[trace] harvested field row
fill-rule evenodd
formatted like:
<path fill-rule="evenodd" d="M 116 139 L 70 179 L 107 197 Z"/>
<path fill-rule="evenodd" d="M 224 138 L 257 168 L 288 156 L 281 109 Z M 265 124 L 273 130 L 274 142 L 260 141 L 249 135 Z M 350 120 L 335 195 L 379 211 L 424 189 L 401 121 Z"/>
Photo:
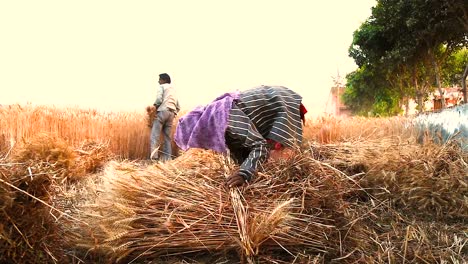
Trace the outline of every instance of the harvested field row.
<path fill-rule="evenodd" d="M 19 149 L 14 149 L 11 156 L 2 160 L 0 168 L 1 227 L 2 261 L 21 263 L 42 263 L 46 262 L 87 263 L 103 262 L 140 263 L 156 262 L 177 263 L 231 262 L 323 263 L 454 262 L 462 263 L 466 259 L 468 175 L 467 155 L 457 144 L 437 145 L 430 144 L 420 145 L 393 137 L 375 141 L 371 140 L 322 145 L 311 142 L 297 155 L 290 160 L 278 163 L 266 163 L 253 183 L 237 191 L 227 190 L 223 184 L 224 178 L 235 166 L 226 158 L 207 151 L 188 151 L 174 161 L 164 164 L 146 164 L 141 162 L 113 161 L 104 165 L 105 147 L 73 148 L 65 144 L 50 145 L 52 141 L 42 138 L 34 140 Z M 87 174 L 76 173 L 76 167 L 86 167 L 86 164 L 95 164 Z M 41 144 L 54 151 L 40 152 Z M 19 161 L 27 155 L 29 162 Z M 62 142 L 55 137 L 52 142 Z M 84 162 L 88 157 L 94 162 Z M 74 154 L 68 157 L 70 148 Z"/>

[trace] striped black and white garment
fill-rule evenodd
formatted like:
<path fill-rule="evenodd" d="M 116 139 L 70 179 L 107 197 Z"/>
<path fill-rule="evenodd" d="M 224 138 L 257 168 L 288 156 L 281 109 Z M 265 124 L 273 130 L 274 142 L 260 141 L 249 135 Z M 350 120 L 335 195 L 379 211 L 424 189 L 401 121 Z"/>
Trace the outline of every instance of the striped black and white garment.
<path fill-rule="evenodd" d="M 258 166 L 267 158 L 269 149 L 268 150 L 267 139 L 270 139 L 288 147 L 293 147 L 302 143 L 302 124 L 300 116 L 300 108 L 302 97 L 293 91 L 285 87 L 277 86 L 261 86 L 240 93 L 239 99 L 234 103 L 229 114 L 228 124 L 225 135 L 227 145 L 233 158 L 239 163 L 241 163 L 239 173 L 246 181 L 250 181 Z"/>

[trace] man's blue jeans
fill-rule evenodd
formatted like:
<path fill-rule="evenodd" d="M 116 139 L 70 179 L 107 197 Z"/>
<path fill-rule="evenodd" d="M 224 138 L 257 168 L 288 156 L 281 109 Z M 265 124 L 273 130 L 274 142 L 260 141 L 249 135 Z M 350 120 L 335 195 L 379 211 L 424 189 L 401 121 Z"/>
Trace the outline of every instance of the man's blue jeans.
<path fill-rule="evenodd" d="M 150 157 L 151 160 L 158 160 L 158 152 L 160 149 L 160 145 L 161 133 L 162 131 L 162 139 L 163 143 L 161 156 L 159 160 L 164 162 L 172 159 L 171 136 L 172 127 L 174 118 L 174 112 L 167 110 L 162 111 L 158 111 L 155 119 L 153 122 L 150 139 L 151 148 L 150 149 L 151 152 Z"/>

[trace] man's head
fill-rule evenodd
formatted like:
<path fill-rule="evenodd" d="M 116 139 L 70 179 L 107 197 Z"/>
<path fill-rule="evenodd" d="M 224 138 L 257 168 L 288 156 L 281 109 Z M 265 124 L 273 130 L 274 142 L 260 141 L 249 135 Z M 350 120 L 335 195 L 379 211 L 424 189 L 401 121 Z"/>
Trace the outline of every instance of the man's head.
<path fill-rule="evenodd" d="M 163 74 L 159 74 L 159 84 L 163 84 L 167 83 L 169 84 L 171 83 L 171 79 L 169 75 L 166 73 L 161 73 Z"/>

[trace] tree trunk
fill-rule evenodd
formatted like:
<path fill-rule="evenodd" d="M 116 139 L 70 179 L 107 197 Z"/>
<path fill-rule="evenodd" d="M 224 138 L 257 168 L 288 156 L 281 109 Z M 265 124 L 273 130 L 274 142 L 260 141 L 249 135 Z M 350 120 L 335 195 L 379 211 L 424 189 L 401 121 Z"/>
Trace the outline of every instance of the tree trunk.
<path fill-rule="evenodd" d="M 402 76 L 397 76 L 398 80 L 399 93 L 402 95 L 401 98 L 401 100 L 399 100 L 399 105 L 400 109 L 404 109 L 402 108 L 405 107 L 404 111 L 405 113 L 405 117 L 408 117 L 409 113 L 408 114 L 409 108 L 409 97 L 405 95 L 404 88 L 403 80 Z"/>
<path fill-rule="evenodd" d="M 415 90 L 416 94 L 416 98 L 417 104 L 418 114 L 422 113 L 423 109 L 423 96 L 422 91 L 419 90 L 417 78 L 416 73 L 416 69 L 413 69 L 413 83 Z"/>
<path fill-rule="evenodd" d="M 440 95 L 441 103 L 441 110 L 445 109 L 446 108 L 445 103 L 444 91 L 442 90 L 440 78 L 440 73 L 438 65 L 435 59 L 435 57 L 432 51 L 429 51 L 431 60 L 434 68 L 435 77 L 436 81 L 436 85 Z"/>
<path fill-rule="evenodd" d="M 404 102 L 405 104 L 405 117 L 408 117 L 409 115 L 409 99 L 410 101 L 409 97 L 406 97 Z"/>
<path fill-rule="evenodd" d="M 468 62 L 467 64 L 464 71 L 461 82 L 462 84 L 463 101 L 464 104 L 467 104 L 468 102 L 467 94 L 466 81 L 468 74 Z"/>

